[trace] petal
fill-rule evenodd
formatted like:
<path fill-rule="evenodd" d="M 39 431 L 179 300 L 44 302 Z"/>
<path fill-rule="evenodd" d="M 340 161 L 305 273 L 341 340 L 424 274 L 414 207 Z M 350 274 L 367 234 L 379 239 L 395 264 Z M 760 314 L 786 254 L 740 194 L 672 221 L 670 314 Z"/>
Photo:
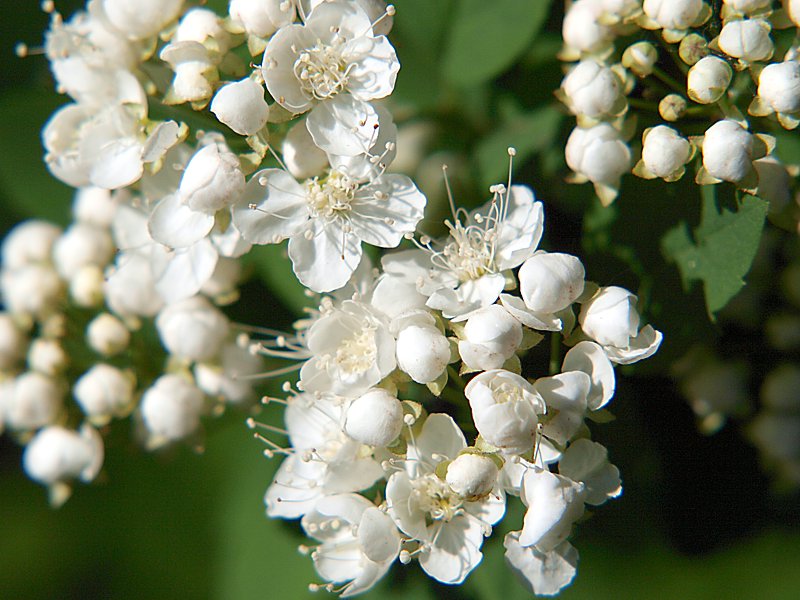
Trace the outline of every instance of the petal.
<path fill-rule="evenodd" d="M 310 230 L 310 240 L 304 235 L 296 235 L 290 239 L 288 247 L 289 256 L 292 261 L 294 272 L 302 284 L 316 292 L 329 292 L 340 288 L 345 285 L 360 262 L 362 252 L 360 240 L 352 235 L 345 233 L 337 221 L 324 224 L 317 220 L 312 220 Z"/>
<path fill-rule="evenodd" d="M 361 100 L 373 100 L 386 97 L 393 92 L 400 65 L 394 48 L 385 36 L 379 36 L 374 38 L 364 37 L 352 41 L 345 48 L 346 60 L 352 65 L 348 79 L 348 91 Z"/>
<path fill-rule="evenodd" d="M 537 595 L 550 596 L 557 594 L 560 590 L 571 583 L 577 571 L 578 553 L 574 547 L 565 541 L 548 552 L 542 552 L 534 547 L 523 547 L 519 541 L 519 532 L 511 532 L 505 537 L 506 557 L 507 561 L 515 572 L 527 583 L 533 593 Z"/>
<path fill-rule="evenodd" d="M 304 112 L 311 108 L 313 103 L 304 93 L 297 77 L 294 72 L 294 65 L 298 57 L 299 52 L 314 45 L 315 41 L 313 36 L 303 25 L 293 24 L 282 28 L 275 33 L 270 40 L 265 50 L 262 71 L 266 86 L 270 94 L 278 103 L 288 110 L 296 114 Z"/>
<path fill-rule="evenodd" d="M 392 174 L 384 176 L 361 188 L 352 203 L 351 224 L 356 235 L 365 242 L 379 247 L 392 248 L 400 244 L 405 233 L 413 233 L 424 214 L 426 198 L 409 177 Z"/>
<path fill-rule="evenodd" d="M 190 297 L 198 293 L 201 287 L 209 280 L 213 273 L 218 259 L 218 254 L 210 240 L 204 239 L 188 247 L 177 249 L 170 253 L 169 258 L 156 274 L 156 288 L 161 296 L 169 303 Z"/>
<path fill-rule="evenodd" d="M 142 160 L 143 146 L 137 140 L 130 138 L 120 138 L 104 145 L 101 157 L 92 167 L 89 174 L 89 178 L 92 184 L 107 189 L 115 189 L 129 185 L 139 180 L 143 172 L 143 164 Z"/>
<path fill-rule="evenodd" d="M 452 519 L 448 522 L 440 521 L 431 526 L 433 542 L 429 551 L 421 554 L 419 558 L 420 565 L 427 574 L 440 582 L 448 584 L 461 584 L 467 576 L 482 561 L 482 554 L 480 550 L 484 535 L 484 526 L 479 520 L 466 515 Z"/>
<path fill-rule="evenodd" d="M 512 315 L 524 325 L 534 330 L 547 331 L 558 331 L 562 330 L 563 326 L 561 319 L 557 318 L 555 314 L 547 313 L 537 313 L 528 309 L 524 302 L 521 298 L 507 294 L 500 294 L 500 299 L 502 304 L 506 309 Z"/>
<path fill-rule="evenodd" d="M 160 243 L 173 248 L 185 248 L 204 238 L 213 228 L 215 220 L 214 216 L 192 210 L 182 203 L 177 193 L 166 197 L 156 205 L 148 221 L 148 230 L 153 239 Z"/>
<path fill-rule="evenodd" d="M 369 103 L 358 100 L 349 94 L 339 94 L 333 98 L 317 105 L 309 114 L 306 120 L 306 126 L 316 145 L 327 153 L 346 156 L 354 156 L 368 152 L 374 142 L 378 125 L 378 114 Z"/>
<path fill-rule="evenodd" d="M 247 241 L 256 244 L 277 243 L 302 231 L 309 219 L 305 190 L 290 174 L 280 169 L 265 169 L 254 174 L 247 184 L 243 195 L 233 207 L 233 223 Z"/>
<path fill-rule="evenodd" d="M 609 346 L 605 347 L 609 359 L 613 362 L 620 364 L 631 364 L 647 358 L 653 355 L 659 348 L 663 338 L 662 333 L 647 325 L 640 330 L 636 337 L 630 339 L 629 348 L 620 348 Z"/>
<path fill-rule="evenodd" d="M 416 443 L 408 448 L 408 461 L 413 461 L 412 456 L 418 458 L 420 462 L 429 465 L 434 465 L 442 461 L 443 457 L 454 460 L 467 445 L 462 431 L 449 415 L 441 413 L 435 413 L 428 416 L 419 435 L 417 436 Z M 434 460 L 434 454 L 438 457 Z"/>
<path fill-rule="evenodd" d="M 496 261 L 499 269 L 503 270 L 513 268 L 519 265 L 536 250 L 543 232 L 543 206 L 541 202 L 534 202 L 533 192 L 529 188 L 519 185 L 515 185 L 510 187 L 510 192 L 506 201 L 508 205 L 506 216 L 499 228 L 496 245 L 497 249 L 497 256 Z"/>
<path fill-rule="evenodd" d="M 604 349 L 596 343 L 589 341 L 584 341 L 577 344 L 567 352 L 562 365 L 562 371 L 583 371 L 591 377 L 592 385 L 587 400 L 589 410 L 598 410 L 607 404 L 614 395 L 615 387 L 615 378 L 614 369 Z"/>

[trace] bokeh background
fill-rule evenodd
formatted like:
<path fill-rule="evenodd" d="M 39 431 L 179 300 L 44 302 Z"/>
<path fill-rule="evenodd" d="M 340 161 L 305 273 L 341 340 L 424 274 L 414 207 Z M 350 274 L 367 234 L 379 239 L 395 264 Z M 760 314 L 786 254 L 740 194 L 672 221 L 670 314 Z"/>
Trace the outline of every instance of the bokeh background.
<path fill-rule="evenodd" d="M 601 210 L 589 188 L 565 185 L 562 147 L 572 123 L 551 96 L 562 78 L 558 53 L 561 3 L 538 0 L 398 0 L 394 40 L 402 65 L 394 109 L 399 121 L 419 127 L 425 160 L 414 168 L 434 204 L 441 199 L 440 163 L 447 162 L 461 204 L 481 203 L 488 185 L 504 175 L 507 145 L 518 147 L 516 180 L 531 185 L 546 205 L 546 248 L 580 254 L 593 280 L 638 289 L 650 321 L 666 335 L 660 356 L 639 367 L 621 369 L 612 410 L 618 419 L 593 431 L 623 473 L 624 496 L 604 506 L 579 527 L 573 542 L 582 555 L 576 582 L 561 595 L 568 599 L 714 599 L 725 598 L 790 599 L 800 597 L 800 511 L 797 492 L 777 490 L 735 421 L 710 438 L 697 432 L 694 416 L 669 375 L 671 363 L 697 340 L 723 340 L 732 356 L 750 361 L 751 371 L 766 370 L 776 357 L 756 355 L 754 335 L 708 319 L 700 289 L 684 292 L 677 270 L 663 259 L 657 239 L 681 220 L 696 223 L 701 202 L 690 182 L 666 187 L 626 177 L 619 203 Z M 261 500 L 277 462 L 268 462 L 244 425 L 245 414 L 232 412 L 208 425 L 205 453 L 197 456 L 186 447 L 155 455 L 144 454 L 131 442 L 127 423 L 116 424 L 109 437 L 104 475 L 91 486 L 80 487 L 61 510 L 50 509 L 45 490 L 27 479 L 20 469 L 21 450 L 6 437 L 0 437 L 0 599 L 182 598 L 283 599 L 311 597 L 305 584 L 315 580 L 309 559 L 296 553 L 303 539 L 296 524 L 267 520 Z M 65 100 L 55 94 L 44 57 L 16 58 L 13 49 L 18 40 L 37 46 L 48 19 L 32 0 L 2 6 L 0 57 L 0 227 L 3 232 L 23 219 L 37 217 L 67 223 L 71 191 L 51 177 L 43 166 L 39 132 L 48 115 Z M 370 598 L 447 598 L 513 600 L 529 596 L 502 565 L 502 534 L 487 543 L 484 563 L 460 589 L 437 586 L 423 578 L 416 567 L 397 566 Z M 286 327 L 291 322 L 293 290 L 282 284 L 272 257 L 254 259 L 253 274 L 232 314 L 241 321 Z M 58 1 L 57 8 L 67 15 L 80 3 Z"/>

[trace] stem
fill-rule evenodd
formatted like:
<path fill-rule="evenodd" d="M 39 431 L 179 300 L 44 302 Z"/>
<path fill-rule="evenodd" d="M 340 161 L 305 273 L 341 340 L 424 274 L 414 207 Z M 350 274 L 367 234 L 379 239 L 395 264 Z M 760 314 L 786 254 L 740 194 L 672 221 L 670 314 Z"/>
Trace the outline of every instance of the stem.
<path fill-rule="evenodd" d="M 656 103 L 644 100 L 637 98 L 627 98 L 627 102 L 631 107 L 658 113 L 658 107 Z"/>
<path fill-rule="evenodd" d="M 552 332 L 550 340 L 550 350 L 549 373 L 551 376 L 560 372 L 561 352 L 561 341 L 559 332 Z"/>
<path fill-rule="evenodd" d="M 458 387 L 461 392 L 465 389 L 466 383 L 453 366 L 448 365 L 447 369 L 449 380 L 455 383 Z"/>
<path fill-rule="evenodd" d="M 658 79 L 680 94 L 685 96 L 686 90 L 686 86 L 679 83 L 678 81 L 658 67 L 654 66 L 652 72 Z"/>

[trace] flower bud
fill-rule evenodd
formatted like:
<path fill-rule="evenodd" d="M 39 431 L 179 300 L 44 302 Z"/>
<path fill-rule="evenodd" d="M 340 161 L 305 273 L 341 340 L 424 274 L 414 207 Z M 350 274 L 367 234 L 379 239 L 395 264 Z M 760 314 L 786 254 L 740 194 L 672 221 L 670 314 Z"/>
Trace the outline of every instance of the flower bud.
<path fill-rule="evenodd" d="M 116 213 L 117 203 L 110 190 L 96 187 L 86 187 L 78 189 L 73 202 L 72 211 L 74 220 L 101 228 L 110 227 Z"/>
<path fill-rule="evenodd" d="M 654 21 L 663 29 L 681 30 L 685 30 L 693 26 L 700 16 L 703 6 L 702 0 L 644 0 L 643 7 L 645 15 Z"/>
<path fill-rule="evenodd" d="M 169 352 L 179 358 L 190 361 L 202 361 L 210 359 L 218 353 L 229 331 L 229 323 L 225 315 L 200 295 L 169 305 L 163 309 L 156 319 L 156 326 L 163 344 Z"/>
<path fill-rule="evenodd" d="M 640 320 L 636 305 L 638 300 L 636 296 L 624 288 L 612 286 L 602 288 L 587 302 L 582 306 L 579 316 L 579 321 L 584 332 L 601 345 L 622 348 L 629 347 L 630 339 L 637 336 Z"/>
<path fill-rule="evenodd" d="M 684 165 L 688 162 L 691 152 L 691 144 L 676 131 L 669 126 L 659 125 L 645 132 L 643 139 L 642 161 L 645 168 L 651 173 L 657 177 L 670 180 L 678 173 L 682 173 Z"/>
<path fill-rule="evenodd" d="M 604 49 L 613 39 L 614 35 L 610 27 L 601 23 L 599 17 L 603 7 L 592 0 L 578 0 L 572 3 L 564 19 L 562 27 L 562 37 L 566 45 L 582 53 L 589 53 Z"/>
<path fill-rule="evenodd" d="M 130 341 L 130 332 L 120 319 L 108 313 L 103 313 L 94 318 L 88 325 L 86 334 L 89 346 L 96 352 L 107 357 L 114 356 L 127 349 Z"/>
<path fill-rule="evenodd" d="M 691 33 L 682 39 L 679 46 L 679 55 L 685 64 L 692 66 L 709 54 L 708 43 L 704 37 L 695 33 Z"/>
<path fill-rule="evenodd" d="M 264 97 L 264 87 L 249 77 L 239 81 L 227 84 L 217 91 L 211 103 L 210 109 L 221 122 L 240 135 L 254 135 L 266 125 L 269 114 L 269 107 Z"/>
<path fill-rule="evenodd" d="M 412 378 L 415 382 L 424 384 L 432 382 L 440 376 L 446 369 L 451 357 L 450 344 L 445 336 L 434 326 L 416 325 L 411 325 L 401 329 L 397 336 L 396 353 L 398 367 Z"/>
<path fill-rule="evenodd" d="M 18 376 L 13 383 L 13 388 L 9 390 L 10 396 L 6 398 L 5 417 L 4 422 L 14 430 L 32 430 L 54 423 L 62 409 L 63 401 L 63 392 L 57 381 L 51 377 L 35 371 L 28 371 Z"/>
<path fill-rule="evenodd" d="M 92 225 L 78 222 L 71 225 L 55 243 L 53 249 L 53 259 L 57 270 L 64 279 L 71 280 L 79 272 L 82 267 L 89 265 L 104 266 L 112 259 L 114 251 L 114 245 L 108 230 L 98 228 Z"/>
<path fill-rule="evenodd" d="M 253 397 L 253 376 L 263 371 L 263 361 L 260 355 L 251 353 L 247 347 L 241 347 L 235 343 L 229 343 L 224 346 L 217 361 L 209 363 L 197 363 L 194 368 L 194 373 L 197 386 L 206 394 L 233 404 L 244 404 Z"/>
<path fill-rule="evenodd" d="M 13 314 L 30 315 L 37 317 L 43 317 L 55 311 L 63 297 L 63 285 L 61 280 L 53 267 L 45 264 L 30 264 L 21 268 L 12 270 L 3 270 L 0 274 L 0 289 L 2 293 L 2 298 L 8 311 Z"/>
<path fill-rule="evenodd" d="M 702 150 L 703 158 L 703 165 L 711 176 L 724 181 L 737 182 L 743 179 L 752 170 L 752 163 L 751 156 L 753 145 L 752 135 L 736 121 L 729 119 L 724 119 L 711 126 L 704 134 Z"/>
<path fill-rule="evenodd" d="M 458 455 L 447 467 L 445 479 L 452 490 L 469 501 L 476 501 L 488 495 L 494 487 L 499 471 L 496 462 L 487 456 L 470 453 Z"/>
<path fill-rule="evenodd" d="M 673 122 L 678 120 L 685 114 L 687 107 L 686 99 L 678 94 L 667 94 L 659 103 L 658 109 L 661 117 L 668 122 Z"/>
<path fill-rule="evenodd" d="M 2 244 L 2 261 L 4 269 L 15 269 L 35 263 L 49 263 L 54 242 L 61 234 L 61 229 L 57 226 L 46 221 L 30 220 L 15 226 L 5 238 Z"/>
<path fill-rule="evenodd" d="M 800 27 L 800 0 L 783 0 L 783 6 L 788 16 L 793 23 L 798 27 Z"/>
<path fill-rule="evenodd" d="M 372 446 L 384 447 L 392 443 L 399 435 L 403 426 L 403 410 L 400 401 L 386 390 L 376 388 L 368 391 L 352 402 L 347 410 L 344 428 L 346 434 L 357 441 Z"/>
<path fill-rule="evenodd" d="M 30 369 L 37 371 L 46 375 L 54 376 L 63 372 L 66 368 L 69 361 L 66 353 L 59 342 L 56 340 L 43 338 L 39 338 L 32 341 L 28 354 L 28 365 Z"/>
<path fill-rule="evenodd" d="M 473 313 L 466 322 L 463 333 L 463 338 L 459 341 L 458 346 L 461 357 L 467 367 L 472 370 L 481 370 L 498 369 L 515 353 L 522 341 L 522 325 L 502 305 L 494 304 L 478 310 Z"/>
<path fill-rule="evenodd" d="M 521 294 L 527 308 L 538 313 L 556 313 L 570 306 L 582 294 L 584 287 L 585 270 L 580 260 L 574 256 L 562 253 L 554 253 L 538 252 L 523 263 L 519 271 L 519 282 Z"/>
<path fill-rule="evenodd" d="M 237 157 L 222 144 L 210 143 L 199 150 L 194 154 L 187 165 L 180 182 L 179 193 L 183 202 L 193 210 L 211 214 L 235 202 L 244 190 L 245 182 Z"/>
<path fill-rule="evenodd" d="M 687 94 L 693 101 L 703 104 L 709 104 L 718 101 L 726 91 L 731 82 L 733 71 L 726 61 L 715 56 L 706 56 L 693 65 L 687 75 Z"/>
<path fill-rule="evenodd" d="M 305 120 L 301 120 L 290 129 L 282 144 L 282 156 L 288 170 L 296 179 L 306 179 L 320 174 L 328 165 L 327 155 L 315 144 L 305 124 Z"/>
<path fill-rule="evenodd" d="M 183 0 L 138 0 L 134 4 L 128 0 L 101 0 L 102 9 L 109 22 L 112 26 L 132 39 L 142 39 L 154 36 L 166 25 L 178 16 L 183 4 Z"/>
<path fill-rule="evenodd" d="M 23 330 L 8 313 L 0 312 L 0 371 L 13 370 L 16 365 L 24 358 L 28 343 L 28 338 Z"/>
<path fill-rule="evenodd" d="M 758 83 L 758 97 L 776 113 L 793 113 L 800 110 L 800 64 L 796 61 L 785 61 L 785 62 L 769 64 L 760 73 Z"/>
<path fill-rule="evenodd" d="M 41 430 L 28 444 L 23 455 L 23 466 L 28 476 L 39 483 L 50 485 L 79 478 L 85 482 L 91 482 L 100 470 L 104 457 L 103 441 L 98 432 L 89 426 L 83 426 L 80 433 L 57 425 L 53 425 Z"/>
<path fill-rule="evenodd" d="M 618 114 L 624 106 L 624 101 L 621 95 L 621 82 L 618 76 L 609 68 L 593 60 L 583 60 L 573 69 L 569 72 L 562 82 L 561 89 L 572 112 L 577 115 L 584 115 L 591 118 L 601 118 L 608 115 Z"/>
<path fill-rule="evenodd" d="M 594 183 L 600 183 L 614 186 L 618 185 L 620 177 L 629 170 L 631 156 L 629 147 L 622 139 L 620 134 L 614 127 L 607 123 L 602 123 L 590 128 L 575 128 L 569 137 L 565 150 L 566 162 L 571 169 Z"/>
<path fill-rule="evenodd" d="M 465 388 L 465 395 L 469 401 L 475 426 L 480 434 L 488 443 L 509 453 L 520 454 L 527 452 L 533 447 L 537 431 L 538 415 L 545 412 L 544 401 L 527 380 L 513 373 L 502 370 L 493 370 L 481 373 L 472 379 Z"/>
<path fill-rule="evenodd" d="M 734 11 L 745 14 L 749 14 L 768 7 L 772 4 L 772 0 L 723 0 L 724 4 L 731 8 Z"/>
<path fill-rule="evenodd" d="M 69 281 L 69 290 L 70 296 L 77 305 L 84 308 L 92 308 L 100 306 L 103 302 L 105 297 L 105 277 L 102 269 L 96 265 L 85 265 L 78 270 Z"/>
<path fill-rule="evenodd" d="M 720 33 L 718 40 L 719 48 L 729 56 L 740 59 L 747 62 L 751 62 L 767 60 L 772 56 L 774 48 L 770 33 L 771 28 L 767 22 L 759 19 L 748 19 L 727 22 Z"/>
<path fill-rule="evenodd" d="M 197 431 L 200 425 L 200 416 L 203 406 L 203 396 L 201 391 L 182 377 L 177 375 L 168 374 L 159 377 L 151 387 L 144 392 L 141 402 L 141 413 L 144 425 L 151 436 L 147 446 L 153 448 L 185 438 Z"/>
<path fill-rule="evenodd" d="M 658 52 L 656 48 L 652 43 L 643 41 L 635 43 L 627 47 L 622 56 L 622 65 L 639 77 L 647 77 L 652 73 L 653 67 L 658 59 Z"/>
<path fill-rule="evenodd" d="M 242 26 L 248 34 L 263 38 L 268 37 L 279 28 L 289 24 L 294 20 L 295 12 L 294 3 L 281 0 L 230 0 L 229 11 L 231 18 Z"/>
<path fill-rule="evenodd" d="M 112 417 L 125 417 L 130 411 L 134 402 L 135 380 L 131 373 L 125 372 L 111 365 L 100 363 L 93 366 L 78 379 L 73 388 L 73 392 L 75 399 L 91 422 L 100 425 L 108 423 Z"/>
<path fill-rule="evenodd" d="M 173 37 L 173 41 L 178 42 L 191 41 L 200 43 L 221 54 L 226 53 L 230 46 L 230 34 L 223 28 L 221 19 L 214 11 L 204 8 L 193 8 L 183 14 Z M 209 40 L 213 40 L 213 45 L 208 44 Z"/>

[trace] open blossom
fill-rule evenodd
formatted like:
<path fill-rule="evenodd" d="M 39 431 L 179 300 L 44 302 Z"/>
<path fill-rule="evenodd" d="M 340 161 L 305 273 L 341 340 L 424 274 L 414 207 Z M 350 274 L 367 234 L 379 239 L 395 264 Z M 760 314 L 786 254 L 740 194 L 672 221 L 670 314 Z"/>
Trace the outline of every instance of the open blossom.
<path fill-rule="evenodd" d="M 441 582 L 449 584 L 460 584 L 482 559 L 480 549 L 484 537 L 490 533 L 492 525 L 502 518 L 505 510 L 505 495 L 500 491 L 493 491 L 478 499 L 468 498 L 458 493 L 436 473 L 436 466 L 444 460 L 456 460 L 466 445 L 463 434 L 450 416 L 443 414 L 431 414 L 426 420 L 414 443 L 409 447 L 405 463 L 406 469 L 392 474 L 387 483 L 386 494 L 389 514 L 403 533 L 423 545 L 424 550 L 419 556 L 420 565 L 427 574 Z"/>
<path fill-rule="evenodd" d="M 356 2 L 333 1 L 319 4 L 308 15 L 303 25 L 294 24 L 283 27 L 271 38 L 264 53 L 263 74 L 267 89 L 280 105 L 294 113 L 312 112 L 307 121 L 309 131 L 319 145 L 319 139 L 352 139 L 357 147 L 368 147 L 377 120 L 375 111 L 367 102 L 387 96 L 392 92 L 399 66 L 394 49 L 384 36 L 375 36 L 370 18 Z"/>
<path fill-rule="evenodd" d="M 365 183 L 340 170 L 332 170 L 326 175 L 299 183 L 287 172 L 277 169 L 266 169 L 256 173 L 248 184 L 245 194 L 234 209 L 234 223 L 247 241 L 258 244 L 277 243 L 289 237 L 288 249 L 295 273 L 304 285 L 317 292 L 333 291 L 345 285 L 361 260 L 363 242 L 386 248 L 396 247 L 407 233 L 413 232 L 423 215 L 426 199 L 408 177 L 395 174 L 383 175 Z"/>

